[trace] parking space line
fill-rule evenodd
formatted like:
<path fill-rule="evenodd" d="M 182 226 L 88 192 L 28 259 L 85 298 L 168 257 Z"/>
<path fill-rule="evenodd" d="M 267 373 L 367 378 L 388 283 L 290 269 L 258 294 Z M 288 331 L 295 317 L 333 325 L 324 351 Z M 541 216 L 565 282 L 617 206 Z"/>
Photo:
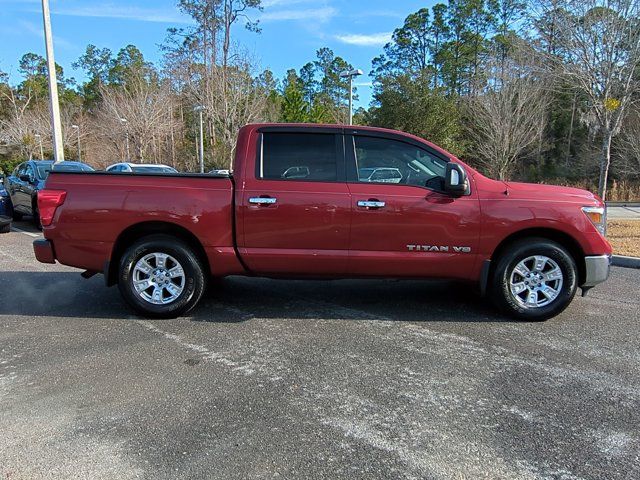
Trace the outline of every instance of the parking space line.
<path fill-rule="evenodd" d="M 42 235 L 38 234 L 33 234 L 35 233 L 25 231 L 13 226 L 11 226 L 11 230 L 16 232 L 24 234 L 34 238 L 38 238 Z"/>

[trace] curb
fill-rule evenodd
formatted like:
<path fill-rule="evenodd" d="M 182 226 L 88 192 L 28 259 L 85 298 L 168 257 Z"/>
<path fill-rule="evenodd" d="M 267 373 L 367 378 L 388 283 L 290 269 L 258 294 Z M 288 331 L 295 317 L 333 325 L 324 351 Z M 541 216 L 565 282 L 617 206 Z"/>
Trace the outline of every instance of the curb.
<path fill-rule="evenodd" d="M 612 265 L 614 266 L 628 268 L 640 269 L 640 258 L 627 256 L 613 255 L 612 261 Z"/>
<path fill-rule="evenodd" d="M 608 202 L 605 202 L 607 207 L 629 207 L 633 208 L 640 207 L 640 202 L 634 201 L 611 202 L 606 201 Z"/>

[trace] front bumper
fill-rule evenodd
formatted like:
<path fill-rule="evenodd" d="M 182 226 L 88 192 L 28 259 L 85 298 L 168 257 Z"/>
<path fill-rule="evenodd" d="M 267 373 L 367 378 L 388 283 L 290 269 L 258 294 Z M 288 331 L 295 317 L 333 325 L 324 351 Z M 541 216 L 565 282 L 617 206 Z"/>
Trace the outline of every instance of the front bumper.
<path fill-rule="evenodd" d="M 46 263 L 55 264 L 55 256 L 52 241 L 45 239 L 38 239 L 33 242 L 33 246 L 35 255 L 37 260 L 42 263 Z"/>
<path fill-rule="evenodd" d="M 610 271 L 611 257 L 610 255 L 601 255 L 597 256 L 585 256 L 585 282 L 580 286 L 589 288 L 606 281 L 609 276 Z"/>

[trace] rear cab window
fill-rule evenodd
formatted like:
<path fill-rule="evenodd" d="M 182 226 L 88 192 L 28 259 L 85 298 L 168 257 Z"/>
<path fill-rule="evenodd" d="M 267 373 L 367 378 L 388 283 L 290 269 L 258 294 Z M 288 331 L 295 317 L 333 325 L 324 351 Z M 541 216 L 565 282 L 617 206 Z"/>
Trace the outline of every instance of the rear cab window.
<path fill-rule="evenodd" d="M 343 176 L 340 166 L 343 166 L 340 135 L 331 133 L 263 132 L 256 168 L 256 178 L 266 180 L 325 182 L 335 182 L 341 180 Z"/>

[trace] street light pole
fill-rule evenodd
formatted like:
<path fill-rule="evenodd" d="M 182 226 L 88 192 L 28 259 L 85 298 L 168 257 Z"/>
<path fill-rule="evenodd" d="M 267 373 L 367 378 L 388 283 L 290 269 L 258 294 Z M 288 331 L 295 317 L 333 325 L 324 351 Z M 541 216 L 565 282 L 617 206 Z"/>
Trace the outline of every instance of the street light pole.
<path fill-rule="evenodd" d="M 353 76 L 350 75 L 349 78 L 349 120 L 348 124 L 351 125 L 353 124 Z"/>
<path fill-rule="evenodd" d="M 195 111 L 199 112 L 199 155 L 200 169 L 200 173 L 204 173 L 204 153 L 203 130 L 203 111 L 205 107 L 201 105 L 195 107 Z"/>
<path fill-rule="evenodd" d="M 77 125 L 71 125 L 72 129 L 76 130 L 77 134 L 77 141 L 78 157 L 78 161 L 81 161 L 81 153 L 80 134 L 80 127 Z"/>
<path fill-rule="evenodd" d="M 40 134 L 35 134 L 34 136 L 38 141 L 39 142 L 40 158 L 42 160 L 44 160 L 43 147 L 42 142 L 42 138 Z"/>
<path fill-rule="evenodd" d="M 348 124 L 351 125 L 353 124 L 353 78 L 362 75 L 363 71 L 359 69 L 354 69 L 349 71 L 344 71 L 340 73 L 340 78 L 349 78 L 349 120 Z"/>
<path fill-rule="evenodd" d="M 64 150 L 61 125 L 56 74 L 50 16 L 49 0 L 42 0 L 44 31 L 48 73 L 48 80 L 50 99 L 50 109 L 53 131 L 53 139 L 54 161 L 57 163 L 64 161 Z"/>

